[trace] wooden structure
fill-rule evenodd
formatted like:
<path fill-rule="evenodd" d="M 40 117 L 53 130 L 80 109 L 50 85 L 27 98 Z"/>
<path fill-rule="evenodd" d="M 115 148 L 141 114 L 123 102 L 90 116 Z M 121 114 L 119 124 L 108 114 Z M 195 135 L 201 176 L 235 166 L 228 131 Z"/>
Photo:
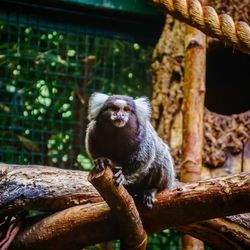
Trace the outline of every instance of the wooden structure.
<path fill-rule="evenodd" d="M 152 68 L 153 76 L 153 121 L 160 134 L 171 146 L 177 165 L 181 163 L 181 156 L 183 137 L 183 115 L 184 77 L 184 73 L 187 70 L 184 64 L 185 52 L 185 24 L 181 23 L 170 16 L 167 16 L 165 28 L 154 52 Z M 202 174 L 203 178 L 217 176 L 244 171 L 249 171 L 249 151 L 250 129 L 249 123 L 250 119 L 250 111 L 245 112 L 228 116 L 215 113 L 205 109 L 203 122 L 204 124 L 203 163 Z M 154 3 L 168 9 L 172 3 L 174 10 L 169 10 L 170 14 L 181 15 L 181 5 L 186 1 L 154 1 Z M 213 9 L 210 7 L 202 7 L 199 1 L 191 1 L 189 13 L 191 17 L 196 15 L 191 11 L 196 5 L 196 9 L 203 10 L 204 16 L 202 21 L 206 23 L 209 20 L 207 11 Z M 226 10 L 236 19 L 249 21 L 249 17 L 243 12 L 241 17 L 240 13 L 235 11 L 237 3 L 235 3 L 235 8 L 228 6 Z M 207 51 L 219 41 L 209 38 L 207 45 Z M 247 27 L 245 37 L 249 45 L 250 39 L 249 26 L 245 23 L 243 24 Z M 244 1 L 240 3 L 241 8 L 249 9 L 248 1 Z M 219 19 L 222 20 L 230 17 L 221 15 Z M 226 34 L 223 30 L 223 37 L 222 41 L 225 41 Z M 218 27 L 224 28 L 223 20 Z M 203 31 L 210 35 L 210 31 L 206 31 L 204 26 Z M 250 50 L 241 49 L 249 54 Z M 193 26 L 200 28 L 198 24 Z M 219 3 L 224 1 L 213 1 Z M 179 19 L 183 20 L 183 16 Z M 231 44 L 227 41 L 226 44 Z M 223 100 L 221 102 L 223 106 Z"/>
<path fill-rule="evenodd" d="M 227 116 L 215 113 L 204 108 L 205 79 L 206 67 L 204 61 L 206 46 L 208 54 L 210 49 L 219 40 L 209 38 L 207 46 L 198 30 L 191 28 L 168 15 L 166 19 L 166 23 L 160 39 L 154 51 L 152 67 L 153 77 L 153 122 L 161 136 L 169 143 L 179 170 L 180 180 L 185 181 L 193 181 L 250 170 L 249 154 L 250 140 L 250 110 L 243 113 Z M 249 15 L 250 9 L 248 0 L 243 2 L 225 6 L 223 1 L 206 1 L 216 7 L 220 14 L 219 16 L 213 7 L 203 5 L 201 1 L 196 0 L 190 1 L 162 1 L 152 0 L 155 5 L 165 10 L 176 18 L 201 30 L 206 34 L 219 39 L 225 43 L 236 47 L 246 53 L 250 54 L 250 28 L 246 23 L 238 22 L 234 23 L 230 16 L 223 14 L 222 10 L 227 12 L 236 20 L 243 20 L 249 23 Z M 186 241 L 185 236 L 183 239 L 184 249 L 193 249 L 193 245 L 196 245 L 195 249 L 203 249 L 199 242 Z M 240 43 L 242 30 L 245 42 Z M 246 11 L 237 11 L 238 5 Z M 244 31 L 240 27 L 245 27 Z"/>

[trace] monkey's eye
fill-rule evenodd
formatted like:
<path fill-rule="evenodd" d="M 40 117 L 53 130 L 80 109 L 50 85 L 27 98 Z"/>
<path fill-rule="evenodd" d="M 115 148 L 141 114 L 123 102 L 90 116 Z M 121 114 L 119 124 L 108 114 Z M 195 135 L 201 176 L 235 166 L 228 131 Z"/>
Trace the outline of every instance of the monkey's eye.
<path fill-rule="evenodd" d="M 130 108 L 127 106 L 125 106 L 124 109 L 125 112 L 130 112 Z"/>
<path fill-rule="evenodd" d="M 119 111 L 119 107 L 117 106 L 113 106 L 109 108 L 113 111 Z"/>

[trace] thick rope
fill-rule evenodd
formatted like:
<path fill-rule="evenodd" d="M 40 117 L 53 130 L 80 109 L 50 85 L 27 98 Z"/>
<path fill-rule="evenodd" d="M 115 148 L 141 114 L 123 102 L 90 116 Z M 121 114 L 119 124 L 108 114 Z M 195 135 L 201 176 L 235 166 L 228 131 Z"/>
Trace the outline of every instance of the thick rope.
<path fill-rule="evenodd" d="M 225 14 L 218 15 L 215 10 L 215 9 L 209 6 L 203 6 L 199 0 L 149 0 L 157 6 L 161 7 L 168 13 L 178 19 L 194 27 L 199 29 L 207 35 L 217 38 L 227 44 L 237 48 L 242 51 L 246 53 L 250 53 L 250 26 L 245 22 L 234 22 L 232 18 L 229 15 Z"/>

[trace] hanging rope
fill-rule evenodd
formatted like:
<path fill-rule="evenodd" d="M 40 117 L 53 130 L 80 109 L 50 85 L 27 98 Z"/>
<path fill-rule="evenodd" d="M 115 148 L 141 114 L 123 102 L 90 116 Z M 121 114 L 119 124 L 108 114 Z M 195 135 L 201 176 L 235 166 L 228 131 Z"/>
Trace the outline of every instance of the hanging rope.
<path fill-rule="evenodd" d="M 202 31 L 207 35 L 217 38 L 227 44 L 237 48 L 242 51 L 246 53 L 250 53 L 250 26 L 245 22 L 234 22 L 232 18 L 229 15 L 225 14 L 218 15 L 215 10 L 215 9 L 209 6 L 202 6 L 199 0 L 149 0 L 157 6 L 163 8 L 166 12 L 170 14 L 176 18 Z"/>

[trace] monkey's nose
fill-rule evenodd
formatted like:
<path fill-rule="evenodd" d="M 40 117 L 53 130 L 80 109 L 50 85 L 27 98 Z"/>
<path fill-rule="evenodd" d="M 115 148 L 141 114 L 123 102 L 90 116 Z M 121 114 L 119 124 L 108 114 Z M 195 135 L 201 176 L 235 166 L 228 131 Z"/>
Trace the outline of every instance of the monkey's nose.
<path fill-rule="evenodd" d="M 124 114 L 123 113 L 119 111 L 119 113 L 118 111 L 116 115 L 117 119 L 123 119 L 124 118 Z"/>

